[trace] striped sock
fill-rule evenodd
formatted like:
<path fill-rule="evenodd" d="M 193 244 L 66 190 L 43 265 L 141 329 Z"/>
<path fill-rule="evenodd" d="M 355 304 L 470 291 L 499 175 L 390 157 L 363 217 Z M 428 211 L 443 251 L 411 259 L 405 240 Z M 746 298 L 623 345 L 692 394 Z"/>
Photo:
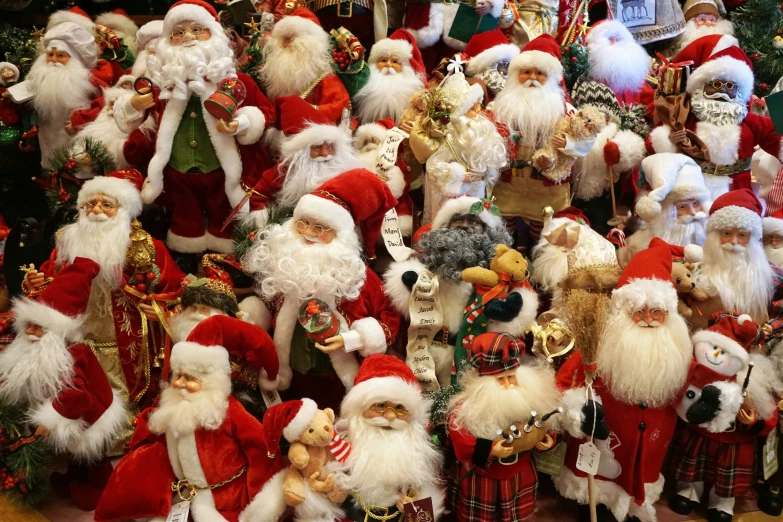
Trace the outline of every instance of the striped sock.
<path fill-rule="evenodd" d="M 342 439 L 335 429 L 333 436 L 332 441 L 329 446 L 330 451 L 337 461 L 342 463 L 346 461 L 351 451 L 351 445 Z"/>

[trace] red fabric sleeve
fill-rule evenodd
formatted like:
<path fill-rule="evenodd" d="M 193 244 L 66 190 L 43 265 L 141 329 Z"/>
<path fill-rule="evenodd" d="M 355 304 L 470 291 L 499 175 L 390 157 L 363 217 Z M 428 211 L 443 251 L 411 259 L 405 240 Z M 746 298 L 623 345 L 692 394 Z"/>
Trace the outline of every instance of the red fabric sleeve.
<path fill-rule="evenodd" d="M 20 119 L 15 104 L 10 99 L 0 98 L 0 121 L 5 125 L 16 125 Z M 4 93 L 6 88 L 0 88 L 0 94 Z"/>
<path fill-rule="evenodd" d="M 781 138 L 776 134 L 772 120 L 768 117 L 755 114 L 748 114 L 743 123 L 747 124 L 754 136 L 755 143 L 768 153 L 777 158 L 783 157 L 781 146 Z"/>
<path fill-rule="evenodd" d="M 272 198 L 277 194 L 282 186 L 286 176 L 280 174 L 278 169 L 279 163 L 274 166 L 264 171 L 254 187 L 254 191 L 259 194 L 251 194 L 250 205 L 250 211 L 262 210 L 268 207 Z"/>
<path fill-rule="evenodd" d="M 233 434 L 238 444 L 247 458 L 248 466 L 246 477 L 248 493 L 251 497 L 257 494 L 272 475 L 283 468 L 283 456 L 279 451 L 273 460 L 269 458 L 267 452 L 267 446 L 264 436 L 263 428 L 260 422 L 246 411 L 244 407 L 232 396 L 229 400 L 229 409 L 228 414 L 231 421 Z"/>
<path fill-rule="evenodd" d="M 89 123 L 93 122 L 97 118 L 104 106 L 105 102 L 105 98 L 102 96 L 93 99 L 89 108 L 74 111 L 71 115 L 70 121 L 75 128 L 79 129 Z"/>
<path fill-rule="evenodd" d="M 56 262 L 58 250 L 55 247 L 52 251 L 48 260 L 44 262 L 38 270 L 43 273 L 47 277 L 54 277 L 61 267 L 58 267 Z"/>
<path fill-rule="evenodd" d="M 473 464 L 473 457 L 477 442 L 477 439 L 470 433 L 462 429 L 458 429 L 454 427 L 451 416 L 449 417 L 449 437 L 452 443 L 457 459 L 467 464 Z"/>
<path fill-rule="evenodd" d="M 369 301 L 366 308 L 370 311 L 369 317 L 375 318 L 384 328 L 387 339 L 387 345 L 393 344 L 396 340 L 400 324 L 400 314 L 392 305 L 389 299 L 386 295 L 380 277 L 368 267 L 366 270 L 367 277 L 365 285 L 369 291 L 364 293 Z"/>
<path fill-rule="evenodd" d="M 556 374 L 556 384 L 561 391 L 584 386 L 585 380 L 584 371 L 582 365 L 582 354 L 576 350 L 566 361 Z"/>
<path fill-rule="evenodd" d="M 91 71 L 94 77 L 102 82 L 107 86 L 112 85 L 114 78 L 114 71 L 110 63 L 106 60 L 99 60 L 95 68 Z"/>
<path fill-rule="evenodd" d="M 305 101 L 316 106 L 317 110 L 322 114 L 337 124 L 340 122 L 343 110 L 349 107 L 350 101 L 349 95 L 343 83 L 337 76 L 332 74 L 324 78 L 308 96 Z"/>
<path fill-rule="evenodd" d="M 265 120 L 265 129 L 274 123 L 275 117 L 275 107 L 266 97 L 252 78 L 244 73 L 238 72 L 237 76 L 245 85 L 247 92 L 245 100 L 241 106 L 250 106 L 258 108 L 264 116 Z"/>
<path fill-rule="evenodd" d="M 155 293 L 181 292 L 183 288 L 181 283 L 185 276 L 171 256 L 164 243 L 158 240 L 154 240 L 156 251 L 156 258 L 155 262 L 161 272 L 161 276 L 159 281 L 155 288 Z"/>
<path fill-rule="evenodd" d="M 154 155 L 155 149 L 155 145 L 156 133 L 152 131 L 145 132 L 138 128 L 131 132 L 123 147 L 123 154 L 127 162 L 133 167 L 145 173 L 149 163 Z"/>
<path fill-rule="evenodd" d="M 80 419 L 93 405 L 93 396 L 88 390 L 90 385 L 87 376 L 86 360 L 78 355 L 78 351 L 74 355 L 73 376 L 71 381 L 61 392 L 57 398 L 53 401 L 52 405 L 55 411 L 64 417 L 73 420 Z"/>

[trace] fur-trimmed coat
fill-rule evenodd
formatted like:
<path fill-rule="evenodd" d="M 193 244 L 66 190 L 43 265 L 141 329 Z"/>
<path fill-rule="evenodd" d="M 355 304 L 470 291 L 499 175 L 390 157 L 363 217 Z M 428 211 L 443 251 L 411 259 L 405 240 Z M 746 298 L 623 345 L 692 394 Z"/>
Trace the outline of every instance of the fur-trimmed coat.
<path fill-rule="evenodd" d="M 214 430 L 198 429 L 194 432 L 175 436 L 170 433 L 163 435 L 151 433 L 148 424 L 151 408 L 139 415 L 136 431 L 131 442 L 131 452 L 122 459 L 114 471 L 96 509 L 95 520 L 99 522 L 144 518 L 161 517 L 164 521 L 172 506 L 172 484 L 184 479 L 201 488 L 229 479 L 245 467 L 245 472 L 234 480 L 214 489 L 199 489 L 190 506 L 194 520 L 201 522 L 276 522 L 285 509 L 282 492 L 282 486 L 285 473 L 282 454 L 269 459 L 262 424 L 251 416 L 233 396 L 229 396 L 227 412 L 221 426 Z M 188 490 L 185 486 L 182 494 L 187 497 Z"/>

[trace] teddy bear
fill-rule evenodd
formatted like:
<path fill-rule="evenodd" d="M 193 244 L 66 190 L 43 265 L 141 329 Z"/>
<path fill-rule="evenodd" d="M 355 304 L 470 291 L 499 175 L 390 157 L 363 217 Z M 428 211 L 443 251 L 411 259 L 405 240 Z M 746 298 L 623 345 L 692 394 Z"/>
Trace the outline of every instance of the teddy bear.
<path fill-rule="evenodd" d="M 494 287 L 503 281 L 515 286 L 521 284 L 529 278 L 528 263 L 522 254 L 518 251 L 503 244 L 497 244 L 495 251 L 495 256 L 490 263 L 490 268 L 488 269 L 481 267 L 470 267 L 462 271 L 462 280 L 475 285 L 490 287 Z"/>
<path fill-rule="evenodd" d="M 576 143 L 583 142 L 592 143 L 608 123 L 608 116 L 593 107 L 587 106 L 573 113 L 560 118 L 556 123 L 553 136 L 559 136 Z M 547 144 L 535 152 L 532 159 L 533 166 L 540 171 L 545 177 L 554 182 L 559 183 L 570 177 L 572 167 L 580 153 L 573 155 L 555 148 L 551 143 Z M 585 153 L 589 152 L 589 148 Z"/>
<path fill-rule="evenodd" d="M 283 488 L 283 498 L 288 506 L 294 507 L 295 519 L 300 522 L 342 518 L 344 515 L 339 506 L 347 497 L 347 492 L 336 486 L 333 474 L 325 472 L 325 465 L 335 460 L 334 448 L 344 448 L 348 446 L 336 435 L 334 426 L 335 414 L 331 408 L 320 410 L 312 399 L 305 398 L 301 400 L 291 400 L 272 406 L 266 411 L 263 424 L 267 442 L 269 455 L 273 455 L 279 448 L 279 442 L 281 435 L 290 443 L 288 458 L 290 465 L 285 476 Z"/>
<path fill-rule="evenodd" d="M 695 267 L 691 263 L 683 262 L 673 262 L 672 267 L 671 278 L 679 297 L 678 302 L 678 312 L 688 320 L 692 315 L 693 311 L 687 303 L 694 301 L 706 301 L 709 297 L 707 293 L 701 289 L 697 288 L 693 278 L 692 271 Z"/>

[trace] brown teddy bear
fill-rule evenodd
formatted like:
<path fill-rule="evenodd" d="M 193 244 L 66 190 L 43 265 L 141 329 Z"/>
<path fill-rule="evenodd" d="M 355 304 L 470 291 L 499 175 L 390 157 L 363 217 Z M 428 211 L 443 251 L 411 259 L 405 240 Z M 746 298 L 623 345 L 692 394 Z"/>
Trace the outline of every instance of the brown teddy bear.
<path fill-rule="evenodd" d="M 556 122 L 554 135 L 576 142 L 594 140 L 605 127 L 608 122 L 608 116 L 592 107 L 584 107 L 569 115 L 562 117 Z M 534 153 L 532 160 L 533 166 L 541 172 L 547 178 L 556 183 L 562 182 L 570 176 L 572 167 L 578 156 L 573 156 L 559 150 L 549 143 Z"/>
<path fill-rule="evenodd" d="M 692 271 L 695 267 L 691 264 L 686 262 L 674 262 L 672 265 L 672 271 L 671 278 L 679 297 L 678 304 L 678 312 L 687 319 L 691 317 L 693 312 L 689 305 L 694 301 L 706 301 L 709 297 L 707 293 L 697 287 L 693 279 Z"/>
<path fill-rule="evenodd" d="M 286 474 L 282 494 L 287 505 L 294 507 L 295 519 L 301 522 L 341 518 L 345 516 L 339 506 L 347 498 L 347 493 L 336 486 L 333 475 L 324 471 L 326 464 L 336 459 L 329 447 L 336 441 L 335 447 L 340 445 L 340 439 L 335 433 L 334 423 L 335 415 L 330 407 L 320 411 L 314 401 L 306 398 L 301 400 L 292 400 L 273 406 L 266 411 L 264 418 L 264 428 L 269 456 L 273 457 L 280 447 L 280 436 L 284 437 L 290 444 L 288 455 L 290 465 Z"/>
<path fill-rule="evenodd" d="M 475 285 L 491 287 L 498 285 L 502 280 L 515 285 L 521 284 L 529 278 L 528 263 L 522 254 L 518 251 L 502 244 L 496 246 L 495 256 L 490 263 L 490 268 L 474 267 L 467 268 L 462 271 L 462 280 Z"/>

